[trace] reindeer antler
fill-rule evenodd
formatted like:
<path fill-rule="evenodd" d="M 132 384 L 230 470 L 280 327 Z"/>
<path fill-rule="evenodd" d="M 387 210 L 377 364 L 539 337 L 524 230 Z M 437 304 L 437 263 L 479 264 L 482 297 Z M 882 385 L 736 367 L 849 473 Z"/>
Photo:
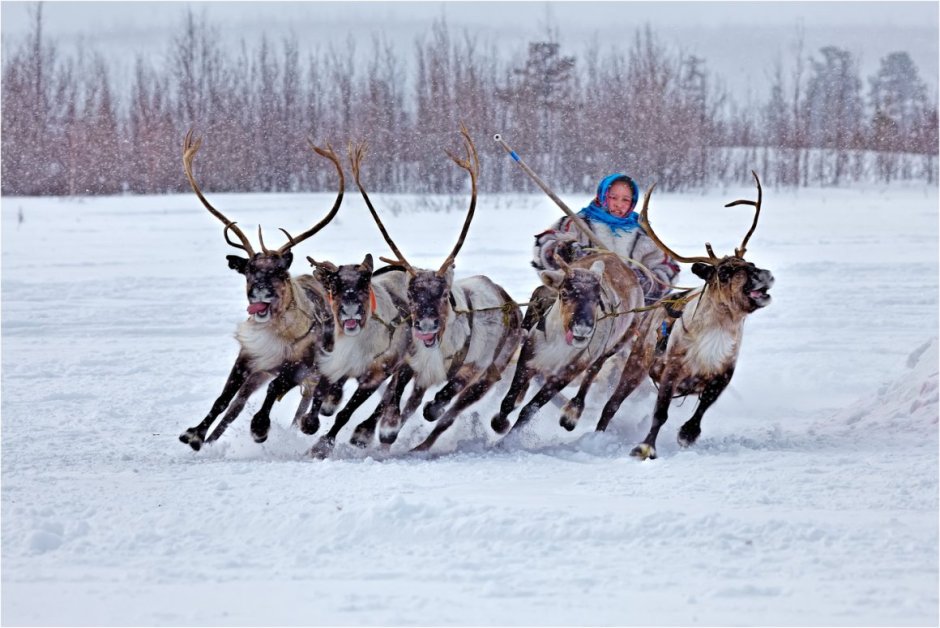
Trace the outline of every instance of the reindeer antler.
<path fill-rule="evenodd" d="M 652 192 L 656 185 L 654 182 L 646 191 L 644 195 L 643 204 L 639 220 L 640 224 L 657 246 L 665 253 L 679 262 L 692 263 L 699 262 L 711 265 L 715 265 L 720 261 L 717 257 L 713 255 L 710 244 L 706 244 L 706 248 L 710 255 L 709 257 L 688 257 L 677 254 L 664 244 L 654 232 L 648 220 L 648 202 Z"/>
<path fill-rule="evenodd" d="M 756 201 L 752 201 L 744 199 L 734 201 L 725 205 L 725 207 L 730 207 L 738 205 L 750 205 L 755 207 L 755 214 L 754 219 L 750 228 L 743 240 L 741 246 L 734 251 L 736 256 L 743 259 L 746 249 L 746 245 L 756 228 L 760 212 L 762 199 L 762 188 L 757 174 L 752 169 L 752 174 L 756 182 L 758 195 Z"/>
<path fill-rule="evenodd" d="M 234 247 L 245 251 L 250 257 L 254 255 L 254 253 L 251 249 L 232 241 L 231 240 L 228 235 L 229 231 L 234 229 L 237 230 L 236 223 L 232 222 L 233 223 L 227 224 L 223 232 L 223 236 L 227 243 Z"/>
<path fill-rule="evenodd" d="M 449 151 L 445 151 L 455 163 L 470 174 L 471 182 L 471 198 L 468 212 L 457 242 L 452 252 L 445 260 L 438 272 L 439 276 L 445 273 L 455 259 L 465 240 L 469 227 L 474 215 L 477 196 L 477 178 L 479 174 L 479 162 L 478 155 L 473 142 L 465 125 L 461 124 L 461 133 L 463 137 L 466 159 L 461 159 Z"/>
<path fill-rule="evenodd" d="M 410 275 L 416 275 L 415 269 L 409 264 L 388 233 L 383 223 L 379 217 L 370 200 L 367 193 L 361 183 L 360 176 L 360 170 L 361 162 L 364 156 L 366 146 L 366 142 L 361 142 L 354 148 L 351 143 L 347 149 L 355 180 L 368 208 L 384 239 L 398 259 L 393 261 L 383 257 L 379 257 L 384 262 L 403 265 Z"/>
<path fill-rule="evenodd" d="M 310 138 L 307 138 L 308 143 L 313 150 L 318 154 L 332 161 L 337 171 L 339 178 L 339 190 L 333 206 L 326 216 L 319 222 L 309 229 L 296 237 L 292 237 L 284 228 L 279 229 L 288 237 L 288 242 L 278 249 L 278 254 L 283 254 L 299 243 L 314 235 L 328 224 L 335 216 L 343 200 L 345 188 L 345 179 L 340 159 L 336 154 L 332 147 L 328 144 L 326 149 L 316 146 Z M 259 239 L 260 237 L 260 227 L 259 229 Z"/>
<path fill-rule="evenodd" d="M 226 242 L 235 247 L 244 250 L 250 257 L 255 254 L 247 237 L 239 227 L 211 205 L 202 193 L 195 180 L 192 170 L 192 162 L 201 145 L 201 138 L 194 138 L 194 131 L 192 127 L 184 137 L 182 158 L 186 176 L 194 192 L 209 212 L 225 224 L 225 229 L 223 233 Z M 228 235 L 229 230 L 233 231 L 241 242 L 241 246 L 231 241 Z"/>

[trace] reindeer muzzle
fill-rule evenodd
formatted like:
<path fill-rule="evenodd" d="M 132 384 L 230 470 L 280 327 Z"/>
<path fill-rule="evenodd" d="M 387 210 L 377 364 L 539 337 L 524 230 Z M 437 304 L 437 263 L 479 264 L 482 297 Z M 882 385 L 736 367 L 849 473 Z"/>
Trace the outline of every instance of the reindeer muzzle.
<path fill-rule="evenodd" d="M 594 332 L 594 327 L 590 325 L 578 324 L 573 325 L 567 330 L 565 338 L 567 344 L 578 348 L 586 346 L 590 341 Z"/>
<path fill-rule="evenodd" d="M 250 316 L 257 322 L 266 322 L 270 319 L 271 313 L 271 303 L 266 301 L 250 301 L 247 311 Z"/>
<path fill-rule="evenodd" d="M 760 271 L 752 280 L 751 284 L 748 291 L 748 297 L 757 309 L 765 307 L 771 303 L 772 298 L 769 292 L 775 281 L 773 275 L 768 271 Z"/>
<path fill-rule="evenodd" d="M 433 347 L 437 341 L 440 329 L 440 325 L 434 323 L 426 320 L 422 320 L 415 324 L 412 331 L 415 338 L 429 348 Z"/>
<path fill-rule="evenodd" d="M 361 307 L 357 304 L 350 306 L 344 305 L 341 307 L 340 324 L 345 335 L 352 336 L 358 335 L 361 331 L 363 322 L 362 318 Z"/>

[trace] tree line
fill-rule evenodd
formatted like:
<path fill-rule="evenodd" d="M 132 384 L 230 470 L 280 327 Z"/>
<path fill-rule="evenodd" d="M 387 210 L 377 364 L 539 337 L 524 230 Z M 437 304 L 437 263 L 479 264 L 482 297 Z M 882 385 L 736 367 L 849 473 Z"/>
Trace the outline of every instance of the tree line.
<path fill-rule="evenodd" d="M 225 48 L 217 27 L 189 11 L 161 62 L 137 56 L 129 86 L 118 93 L 108 59 L 90 49 L 64 56 L 43 33 L 41 4 L 35 8 L 30 33 L 2 59 L 2 195 L 70 195 L 180 192 L 188 189 L 181 167 L 181 138 L 191 126 L 205 139 L 197 166 L 204 189 L 219 192 L 321 191 L 333 189 L 335 173 L 309 150 L 305 137 L 344 151 L 348 142 L 369 142 L 363 173 L 372 191 L 450 194 L 464 189 L 466 180 L 442 152 L 457 144 L 459 124 L 467 124 L 481 152 L 481 191 L 535 191 L 521 169 L 509 166 L 491 134 L 501 131 L 536 172 L 558 191 L 588 191 L 608 171 L 620 170 L 669 190 L 696 189 L 717 182 L 749 182 L 752 168 L 772 186 L 842 185 L 858 181 L 937 180 L 938 109 L 907 52 L 888 54 L 865 87 L 856 61 L 848 51 L 830 45 L 808 55 L 797 35 L 792 68 L 785 72 L 780 61 L 771 69 L 767 102 L 741 104 L 733 98 L 703 58 L 669 49 L 648 26 L 636 30 L 629 44 L 604 50 L 595 43 L 579 57 L 564 53 L 553 28 L 513 59 L 468 31 L 456 33 L 441 19 L 415 45 L 409 56 L 376 34 L 364 52 L 353 41 L 302 55 L 295 36 Z"/>

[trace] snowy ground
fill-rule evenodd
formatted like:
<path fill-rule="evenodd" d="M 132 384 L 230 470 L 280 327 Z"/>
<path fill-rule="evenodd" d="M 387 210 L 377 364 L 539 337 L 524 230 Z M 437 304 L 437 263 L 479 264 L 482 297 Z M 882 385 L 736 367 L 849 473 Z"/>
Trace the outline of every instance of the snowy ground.
<path fill-rule="evenodd" d="M 743 351 L 731 387 L 705 417 L 701 441 L 689 451 L 675 445 L 676 429 L 695 407 L 692 399 L 675 408 L 659 439 L 661 459 L 640 463 L 627 454 L 645 432 L 653 402 L 646 387 L 626 402 L 607 434 L 591 432 L 603 399 L 598 389 L 575 433 L 564 432 L 551 405 L 507 447 L 494 451 L 488 421 L 503 387 L 483 400 L 437 446 L 440 456 L 417 459 L 401 452 L 431 429 L 420 417 L 409 423 L 389 457 L 339 446 L 333 459 L 315 462 L 301 456 L 314 439 L 290 429 L 296 392 L 275 407 L 272 434 L 264 445 L 253 444 L 247 428 L 257 397 L 220 441 L 196 454 L 177 440 L 178 433 L 200 421 L 220 391 L 237 350 L 232 331 L 245 312 L 243 278 L 227 268 L 221 225 L 191 195 L 92 199 L 2 199 L 2 624 L 78 625 L 618 625 L 623 624 L 938 625 L 938 196 L 936 188 L 868 188 L 766 192 L 762 219 L 747 256 L 776 275 L 773 304 L 747 321 Z M 458 264 L 458 277 L 485 272 L 523 302 L 537 281 L 527 264 L 532 236 L 560 214 L 544 196 L 484 196 Z M 699 256 L 707 239 L 719 254 L 730 252 L 751 223 L 747 208 L 721 208 L 729 200 L 753 197 L 754 188 L 738 187 L 702 195 L 654 194 L 651 213 L 659 234 L 678 251 Z M 451 250 L 466 200 L 418 203 L 407 197 L 375 195 L 390 230 L 413 264 L 435 266 Z M 210 195 L 210 200 L 252 233 L 260 220 L 271 243 L 280 244 L 278 226 L 298 233 L 328 209 L 332 195 Z M 307 254 L 345 264 L 387 250 L 353 188 L 335 223 L 298 248 L 296 271 Z M 686 268 L 679 284 L 700 283 Z M 586 198 L 565 196 L 570 206 L 581 207 Z"/>

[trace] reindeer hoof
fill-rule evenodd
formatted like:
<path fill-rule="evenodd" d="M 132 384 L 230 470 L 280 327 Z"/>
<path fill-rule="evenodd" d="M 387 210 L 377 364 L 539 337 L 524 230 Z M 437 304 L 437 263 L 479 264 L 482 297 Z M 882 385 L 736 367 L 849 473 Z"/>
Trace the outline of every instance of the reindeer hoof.
<path fill-rule="evenodd" d="M 630 454 L 631 456 L 640 460 L 653 459 L 657 459 L 655 448 L 645 443 L 641 443 L 632 450 Z"/>
<path fill-rule="evenodd" d="M 187 444 L 195 451 L 199 451 L 203 443 L 203 438 L 197 431 L 195 428 L 189 428 L 179 436 L 179 439 L 182 443 Z"/>
<path fill-rule="evenodd" d="M 300 426 L 302 433 L 309 435 L 313 435 L 318 431 L 320 424 L 318 416 L 308 413 L 301 419 Z"/>
<path fill-rule="evenodd" d="M 498 415 L 493 418 L 491 422 L 491 426 L 494 431 L 499 434 L 504 434 L 509 430 L 510 424 L 507 418 L 501 415 Z"/>
<path fill-rule="evenodd" d="M 579 420 L 584 408 L 583 403 L 580 403 L 575 400 L 572 400 L 567 403 L 563 409 L 560 421 L 560 425 L 568 431 L 573 431 L 575 428 Z"/>
<path fill-rule="evenodd" d="M 570 432 L 574 430 L 577 425 L 579 417 L 577 416 L 571 416 L 567 413 L 564 413 L 560 419 L 559 424 L 566 430 Z"/>
<path fill-rule="evenodd" d="M 270 417 L 265 415 L 255 415 L 251 422 L 251 433 L 252 437 L 256 443 L 262 443 L 266 441 L 270 427 Z"/>
<path fill-rule="evenodd" d="M 426 442 L 423 442 L 410 450 L 410 453 L 422 453 L 426 452 L 430 450 L 431 445 Z"/>
<path fill-rule="evenodd" d="M 318 459 L 325 459 L 331 454 L 335 444 L 335 439 L 328 437 L 323 437 L 309 450 L 308 454 L 312 457 Z"/>
<path fill-rule="evenodd" d="M 692 427 L 684 425 L 680 430 L 677 439 L 680 446 L 684 448 L 694 445 L 701 433 L 701 429 L 696 427 Z"/>
<path fill-rule="evenodd" d="M 429 402 L 424 406 L 423 415 L 426 421 L 433 422 L 439 418 L 443 412 L 443 405 L 432 402 Z"/>
<path fill-rule="evenodd" d="M 367 448 L 372 440 L 373 432 L 365 429 L 361 430 L 357 429 L 351 437 L 349 442 L 353 445 L 361 449 Z"/>
<path fill-rule="evenodd" d="M 393 444 L 397 440 L 398 434 L 398 430 L 380 430 L 379 435 L 379 440 L 381 444 L 387 447 Z"/>

